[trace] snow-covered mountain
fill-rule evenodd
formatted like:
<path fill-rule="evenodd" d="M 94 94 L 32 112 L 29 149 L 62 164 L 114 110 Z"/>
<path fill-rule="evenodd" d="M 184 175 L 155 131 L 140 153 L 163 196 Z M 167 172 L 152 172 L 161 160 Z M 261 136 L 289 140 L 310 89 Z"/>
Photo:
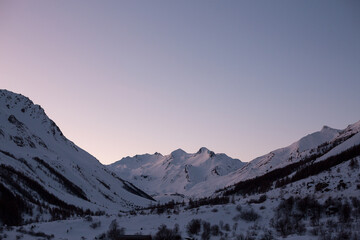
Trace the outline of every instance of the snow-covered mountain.
<path fill-rule="evenodd" d="M 175 150 L 171 154 L 163 156 L 160 153 L 139 155 L 124 158 L 110 165 L 109 168 L 125 179 L 131 181 L 137 186 L 149 193 L 157 199 L 162 200 L 173 198 L 179 200 L 184 197 L 203 196 L 213 193 L 217 188 L 224 187 L 224 185 L 208 185 L 207 182 L 217 182 L 229 174 L 239 169 L 246 164 L 237 159 L 233 159 L 224 154 L 216 154 L 204 147 L 196 153 L 187 153 L 181 149 Z"/>
<path fill-rule="evenodd" d="M 196 153 L 190 154 L 179 149 L 166 156 L 156 153 L 125 158 L 109 166 L 104 166 L 89 154 L 67 139 L 53 121 L 47 117 L 43 109 L 24 96 L 0 89 L 0 239 L 37 239 L 41 236 L 48 239 L 103 239 L 111 235 L 115 220 L 125 229 L 127 234 L 157 234 L 163 229 L 162 224 L 170 228 L 176 226 L 173 231 L 185 237 L 200 237 L 199 233 L 189 233 L 189 224 L 201 218 L 201 237 L 207 236 L 211 239 L 312 239 L 358 239 L 360 212 L 360 177 L 359 173 L 360 147 L 360 120 L 341 131 L 324 126 L 320 131 L 307 135 L 289 146 L 275 150 L 248 163 L 202 148 Z M 147 192 L 162 201 L 172 199 L 181 200 L 187 197 L 193 198 L 183 203 L 148 204 L 153 202 Z M 76 217 L 58 221 L 46 221 L 67 218 L 75 215 L 93 215 L 82 218 Z M 1 227 L 5 225 L 18 225 L 25 223 L 22 227 Z M 136 211 L 137 205 L 146 207 Z M 118 210 L 136 210 L 124 212 Z"/>
<path fill-rule="evenodd" d="M 129 235 L 136 235 L 140 234 L 151 235 L 156 239 L 179 239 L 180 234 L 182 238 L 224 239 L 254 239 L 258 240 L 267 239 L 319 240 L 326 239 L 359 239 L 360 207 L 360 177 L 359 173 L 360 144 L 345 151 L 340 152 L 335 156 L 323 160 L 311 161 L 292 169 L 291 173 L 274 170 L 279 173 L 275 178 L 286 176 L 288 180 L 279 184 L 272 184 L 270 188 L 265 190 L 252 185 L 248 188 L 250 193 L 234 192 L 230 195 L 226 195 L 227 192 L 218 192 L 219 195 L 208 198 L 196 199 L 183 203 L 169 203 L 161 205 L 154 205 L 146 209 L 111 215 L 96 216 L 58 221 L 33 223 L 18 227 L 0 228 L 0 235 L 7 239 L 38 239 L 38 235 L 51 239 L 104 239 L 108 236 L 113 236 L 112 226 L 116 223 Z M 355 129 L 353 124 L 345 134 L 352 135 L 351 131 Z M 196 232 L 194 226 L 200 226 Z M 272 179 L 268 178 L 263 180 L 268 181 Z"/>
<path fill-rule="evenodd" d="M 0 196 L 3 196 L 1 200 L 5 201 L 5 196 L 12 200 L 21 202 L 17 206 L 26 205 L 25 209 L 35 215 L 40 212 L 50 212 L 50 208 L 62 210 L 72 210 L 76 208 L 106 211 L 115 211 L 132 209 L 136 206 L 146 206 L 152 201 L 150 196 L 130 183 L 122 179 L 111 172 L 96 159 L 88 153 L 77 146 L 63 135 L 59 128 L 52 120 L 48 118 L 43 109 L 39 105 L 35 105 L 29 98 L 4 90 L 0 90 Z"/>
<path fill-rule="evenodd" d="M 341 130 L 333 129 L 325 125 L 321 130 L 313 133 L 306 136 L 286 147 L 275 150 L 265 155 L 258 157 L 254 159 L 248 163 L 241 169 L 234 174 L 234 181 L 244 180 L 258 176 L 263 174 L 274 169 L 283 167 L 289 164 L 300 160 L 310 155 L 314 152 L 314 148 L 316 148 L 320 145 L 332 140 L 340 134 Z"/>
<path fill-rule="evenodd" d="M 311 158 L 315 161 L 319 161 L 348 149 L 355 145 L 360 144 L 360 121 L 342 130 L 334 129 L 325 125 L 321 130 L 308 135 L 286 147 L 275 150 L 246 163 L 228 157 L 224 154 L 215 154 L 205 148 L 200 149 L 197 154 L 189 154 L 180 149 L 166 156 L 156 153 L 153 155 L 148 154 L 131 157 L 127 157 L 110 165 L 109 168 L 128 180 L 133 182 L 138 186 L 144 189 L 158 199 L 163 199 L 164 195 L 177 200 L 180 200 L 174 196 L 191 197 L 204 197 L 209 196 L 217 190 L 227 186 L 263 175 L 273 170 L 282 168 L 290 164 Z"/>
<path fill-rule="evenodd" d="M 360 143 L 360 121 L 353 123 L 343 130 L 339 130 L 324 126 L 321 130 L 308 135 L 286 147 L 275 150 L 267 154 L 254 159 L 245 165 L 244 167 L 229 175 L 227 185 L 260 176 L 275 169 L 281 168 L 293 163 L 299 162 L 308 158 L 312 158 L 316 161 L 322 160 L 346 150 Z"/>

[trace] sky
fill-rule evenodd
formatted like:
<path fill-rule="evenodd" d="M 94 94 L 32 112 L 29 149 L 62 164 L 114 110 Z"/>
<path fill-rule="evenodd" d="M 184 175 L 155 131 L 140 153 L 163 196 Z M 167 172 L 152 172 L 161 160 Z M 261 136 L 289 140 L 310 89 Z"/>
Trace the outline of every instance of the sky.
<path fill-rule="evenodd" d="M 139 1 L 82 1 L 0 0 L 0 88 L 23 94 L 42 106 L 49 117 L 54 120 L 68 138 L 107 165 L 124 157 L 138 154 L 159 152 L 165 155 L 179 148 L 191 153 L 204 146 L 217 153 L 221 152 L 246 162 L 278 148 L 286 146 L 306 135 L 321 129 L 323 125 L 341 129 L 352 123 L 360 120 L 360 1 L 306 1 L 234 1 L 230 0 L 222 1 Z"/>

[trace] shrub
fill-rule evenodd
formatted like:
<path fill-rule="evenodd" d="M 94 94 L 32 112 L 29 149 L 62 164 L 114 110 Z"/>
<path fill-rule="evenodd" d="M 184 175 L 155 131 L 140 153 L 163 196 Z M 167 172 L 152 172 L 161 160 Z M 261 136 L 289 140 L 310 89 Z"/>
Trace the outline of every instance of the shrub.
<path fill-rule="evenodd" d="M 95 240 L 102 240 L 106 238 L 106 234 L 104 233 L 101 234 L 96 237 L 95 236 Z"/>
<path fill-rule="evenodd" d="M 93 221 L 92 217 L 89 215 L 88 215 L 84 217 L 84 221 L 91 222 Z"/>
<path fill-rule="evenodd" d="M 203 222 L 203 232 L 201 236 L 201 239 L 204 240 L 208 240 L 210 239 L 211 231 L 210 223 L 206 222 Z"/>
<path fill-rule="evenodd" d="M 94 222 L 90 224 L 90 227 L 93 229 L 95 229 L 101 226 L 101 222 L 99 220 L 98 222 Z"/>
<path fill-rule="evenodd" d="M 323 189 L 328 187 L 330 185 L 328 183 L 324 182 L 320 182 L 316 184 L 315 187 L 315 191 L 322 191 Z"/>
<path fill-rule="evenodd" d="M 276 209 L 274 217 L 271 221 L 271 225 L 276 231 L 280 233 L 282 237 L 286 237 L 290 234 L 295 234 L 301 235 L 305 233 L 306 229 L 305 225 L 301 219 L 307 218 L 309 214 L 312 226 L 318 225 L 320 217 L 320 213 L 322 212 L 322 207 L 314 198 L 310 197 L 306 197 L 302 199 L 290 197 L 290 198 L 282 201 Z"/>
<path fill-rule="evenodd" d="M 346 240 L 350 240 L 351 234 L 350 232 L 346 232 L 345 230 L 341 230 L 337 235 L 336 237 L 337 237 L 336 239 Z"/>
<path fill-rule="evenodd" d="M 123 228 L 119 228 L 118 224 L 115 218 L 110 224 L 109 227 L 109 229 L 106 235 L 111 240 L 117 240 L 120 236 L 125 234 L 125 229 Z"/>
<path fill-rule="evenodd" d="M 357 169 L 359 168 L 359 164 L 357 160 L 357 159 L 354 158 L 350 160 L 349 166 L 352 170 Z"/>
<path fill-rule="evenodd" d="M 236 236 L 236 240 L 245 240 L 246 239 L 244 235 L 242 234 Z"/>
<path fill-rule="evenodd" d="M 232 229 L 235 233 L 236 229 L 237 231 L 238 223 L 234 223 L 233 227 L 232 228 Z"/>
<path fill-rule="evenodd" d="M 265 230 L 263 235 L 261 236 L 260 240 L 274 240 L 274 237 L 271 231 L 269 230 Z"/>
<path fill-rule="evenodd" d="M 241 212 L 242 208 L 242 206 L 240 204 L 236 206 L 236 210 L 239 212 Z"/>
<path fill-rule="evenodd" d="M 198 235 L 201 229 L 201 220 L 199 219 L 192 219 L 188 224 L 186 227 L 187 231 L 187 232 L 190 236 L 194 235 Z"/>
<path fill-rule="evenodd" d="M 350 220 L 351 210 L 350 204 L 346 201 L 341 207 L 341 208 L 339 212 L 339 219 L 340 221 L 345 223 L 349 221 Z"/>
<path fill-rule="evenodd" d="M 211 235 L 216 236 L 218 236 L 220 232 L 220 230 L 218 225 L 213 225 L 212 227 L 211 225 L 210 232 L 211 230 Z"/>
<path fill-rule="evenodd" d="M 178 231 L 178 227 L 174 226 L 176 227 L 172 230 L 167 228 L 167 226 L 163 224 L 158 229 L 158 231 L 154 237 L 154 240 L 180 240 L 182 239 L 181 236 Z"/>
<path fill-rule="evenodd" d="M 256 221 L 260 216 L 252 209 L 249 210 L 240 212 L 242 213 L 240 213 L 240 218 L 248 222 L 252 221 Z"/>
<path fill-rule="evenodd" d="M 223 227 L 222 230 L 229 231 L 230 231 L 230 226 L 227 222 Z"/>
<path fill-rule="evenodd" d="M 250 204 L 255 203 L 255 204 L 259 204 L 265 202 L 267 198 L 268 197 L 264 194 L 265 195 L 262 195 L 258 198 L 260 199 L 251 199 L 247 202 Z"/>
<path fill-rule="evenodd" d="M 352 197 L 351 199 L 353 207 L 353 218 L 354 216 L 357 220 L 360 216 L 360 200 L 355 197 Z"/>

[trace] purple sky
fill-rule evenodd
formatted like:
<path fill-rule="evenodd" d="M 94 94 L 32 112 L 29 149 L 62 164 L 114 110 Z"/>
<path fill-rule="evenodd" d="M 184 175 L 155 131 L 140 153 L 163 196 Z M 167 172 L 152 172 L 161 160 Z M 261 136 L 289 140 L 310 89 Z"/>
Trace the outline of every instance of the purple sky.
<path fill-rule="evenodd" d="M 247 161 L 277 148 L 287 146 L 302 136 L 321 129 L 324 124 L 336 128 L 344 128 L 349 124 L 360 120 L 360 1 L 135 1 L 27 1 L 1 0 L 0 8 L 0 88 L 23 94 L 42 106 L 50 117 L 57 123 L 67 137 L 105 163 L 110 163 L 128 155 L 159 152 L 166 154 L 180 147 L 188 152 L 195 152 L 202 146 Z"/>

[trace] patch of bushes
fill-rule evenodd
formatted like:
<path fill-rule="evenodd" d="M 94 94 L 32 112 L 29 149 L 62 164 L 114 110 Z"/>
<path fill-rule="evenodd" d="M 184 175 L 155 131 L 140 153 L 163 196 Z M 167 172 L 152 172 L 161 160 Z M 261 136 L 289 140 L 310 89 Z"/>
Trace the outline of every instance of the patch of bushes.
<path fill-rule="evenodd" d="M 212 225 L 210 229 L 211 235 L 216 236 L 218 236 L 220 233 L 220 229 L 218 225 Z"/>
<path fill-rule="evenodd" d="M 239 221 L 241 219 L 248 222 L 256 221 L 260 216 L 260 215 L 256 213 L 253 209 L 245 210 L 241 209 L 241 207 L 238 207 L 236 208 L 240 213 L 233 218 L 234 221 Z M 238 206 L 240 206 L 239 204 Z"/>
<path fill-rule="evenodd" d="M 109 228 L 106 234 L 107 238 L 111 240 L 116 240 L 120 238 L 121 236 L 125 234 L 125 228 L 119 228 L 118 224 L 115 218 L 111 223 L 110 222 Z"/>
<path fill-rule="evenodd" d="M 200 219 L 193 219 L 187 224 L 186 228 L 187 234 L 191 237 L 195 235 L 200 235 L 200 236 L 202 240 L 206 240 L 211 239 L 211 236 L 222 236 L 225 234 L 220 230 L 230 231 L 230 225 L 226 223 L 225 225 L 221 220 L 219 224 L 220 225 L 212 225 L 208 222 Z M 229 233 L 225 233 L 226 236 Z"/>
<path fill-rule="evenodd" d="M 330 185 L 328 183 L 320 182 L 321 183 L 317 183 L 315 186 L 315 191 L 322 191 L 323 189 L 328 187 Z"/>
<path fill-rule="evenodd" d="M 196 235 L 198 235 L 201 229 L 201 220 L 199 219 L 193 219 L 187 224 L 186 229 L 189 236 Z"/>
<path fill-rule="evenodd" d="M 203 222 L 203 231 L 201 235 L 201 239 L 204 240 L 209 240 L 211 235 L 211 227 L 210 223 L 207 222 Z"/>
<path fill-rule="evenodd" d="M 300 235 L 306 232 L 305 224 L 302 221 L 309 219 L 312 227 L 311 233 L 314 235 L 319 235 L 319 239 L 343 239 L 347 239 L 347 232 L 340 229 L 350 229 L 353 218 L 358 219 L 360 211 L 360 201 L 358 198 L 352 197 L 350 202 L 346 199 L 334 199 L 330 197 L 322 204 L 321 204 L 313 197 L 308 196 L 304 198 L 297 198 L 291 197 L 281 201 L 275 211 L 274 217 L 269 224 L 282 236 L 285 237 L 291 234 L 296 234 Z M 338 221 L 328 220 L 326 224 L 326 229 L 330 229 L 337 232 L 338 236 L 333 238 L 333 234 L 329 234 L 322 229 L 323 223 L 319 222 L 322 217 L 332 217 L 337 216 Z"/>
<path fill-rule="evenodd" d="M 265 202 L 267 198 L 268 197 L 264 194 L 265 195 L 262 195 L 258 198 L 260 199 L 251 199 L 247 202 L 250 204 L 259 204 Z"/>
<path fill-rule="evenodd" d="M 90 227 L 93 229 L 95 229 L 101 226 L 101 222 L 99 221 L 95 222 L 94 222 L 90 224 Z"/>
<path fill-rule="evenodd" d="M 21 228 L 17 230 L 18 232 L 32 236 L 37 237 L 39 237 L 43 239 L 47 239 L 49 240 L 54 238 L 54 235 L 53 234 L 49 235 L 50 234 L 46 234 L 43 232 L 34 232 L 33 230 L 27 231 L 25 229 Z"/>
<path fill-rule="evenodd" d="M 230 198 L 226 196 L 221 196 L 223 197 L 216 196 L 218 197 L 208 197 L 192 200 L 194 199 L 190 199 L 188 205 L 188 209 L 197 208 L 201 206 L 209 205 L 213 206 L 214 205 L 220 205 L 227 204 L 230 202 Z"/>
<path fill-rule="evenodd" d="M 251 210 L 246 210 L 241 212 L 240 214 L 240 218 L 248 222 L 255 221 L 260 217 L 253 209 L 249 209 Z"/>
<path fill-rule="evenodd" d="M 178 227 L 174 227 L 174 229 L 168 229 L 166 225 L 164 224 L 158 228 L 158 232 L 155 235 L 153 239 L 156 240 L 181 240 L 182 238 L 179 232 L 179 231 Z"/>

